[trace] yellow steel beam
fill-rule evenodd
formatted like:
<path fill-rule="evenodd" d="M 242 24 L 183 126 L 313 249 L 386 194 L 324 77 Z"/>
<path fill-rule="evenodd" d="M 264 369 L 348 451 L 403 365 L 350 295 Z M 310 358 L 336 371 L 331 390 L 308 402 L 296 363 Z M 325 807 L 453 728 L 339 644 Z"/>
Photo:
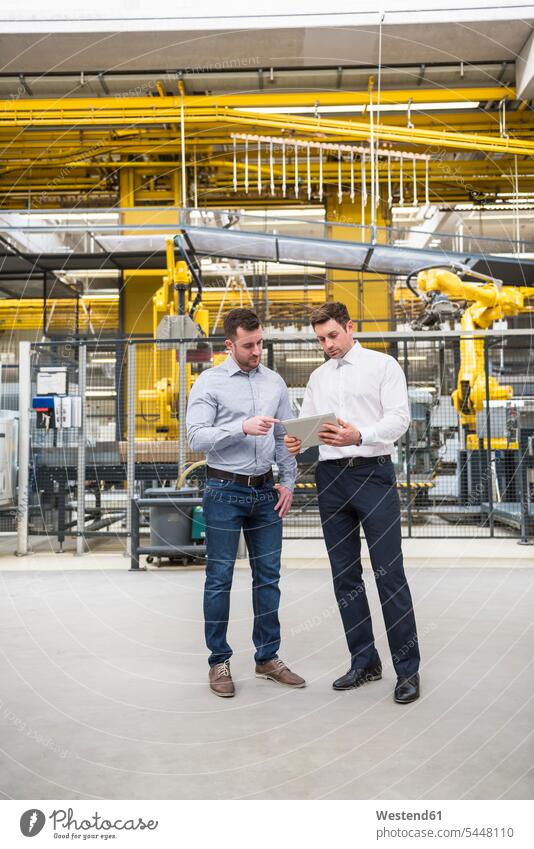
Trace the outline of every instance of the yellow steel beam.
<path fill-rule="evenodd" d="M 263 90 L 252 93 L 243 93 L 208 95 L 185 95 L 183 99 L 185 109 L 202 108 L 274 108 L 279 107 L 362 106 L 370 104 L 368 90 L 346 91 L 320 91 L 280 92 Z M 60 99 L 18 98 L 3 101 L 6 110 L 13 114 L 24 115 L 31 111 L 34 116 L 59 110 L 60 114 L 93 112 L 102 116 L 108 113 L 125 114 L 133 112 L 150 113 L 154 110 L 155 99 L 147 96 L 135 97 L 108 96 L 95 98 L 64 98 Z M 513 101 L 516 96 L 515 88 L 510 86 L 480 86 L 445 89 L 434 88 L 430 89 L 421 88 L 393 90 L 382 89 L 380 100 L 381 105 L 398 105 L 411 103 L 445 103 L 499 100 L 505 98 Z M 182 96 L 163 95 L 156 99 L 158 110 L 175 112 L 179 121 Z"/>
<path fill-rule="evenodd" d="M 369 124 L 365 121 L 337 121 L 321 119 L 300 119 L 294 116 L 264 115 L 226 110 L 215 116 L 197 116 L 189 119 L 190 125 L 213 121 L 214 117 L 222 124 L 226 125 L 232 130 L 247 129 L 251 132 L 257 132 L 259 127 L 275 130 L 277 135 L 288 133 L 299 133 L 302 138 L 308 137 L 314 140 L 339 141 L 369 140 Z M 448 149 L 499 153 L 503 154 L 532 156 L 534 152 L 534 142 L 514 137 L 510 134 L 506 137 L 493 136 L 479 133 L 462 133 L 440 130 L 411 129 L 384 124 L 374 126 L 375 138 L 381 142 L 393 142 L 400 145 L 422 146 L 432 154 Z M 166 119 L 154 119 L 155 124 Z M 90 122 L 94 118 L 83 119 Z"/>

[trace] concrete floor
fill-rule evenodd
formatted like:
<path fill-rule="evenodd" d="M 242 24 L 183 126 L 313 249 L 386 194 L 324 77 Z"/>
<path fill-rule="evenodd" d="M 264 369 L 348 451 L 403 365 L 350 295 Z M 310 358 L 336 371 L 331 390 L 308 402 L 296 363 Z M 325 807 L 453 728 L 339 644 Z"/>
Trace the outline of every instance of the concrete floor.
<path fill-rule="evenodd" d="M 236 569 L 230 637 L 235 652 L 232 665 L 238 691 L 235 700 L 216 699 L 206 686 L 207 667 L 202 628 L 202 572 L 197 569 L 128 573 L 124 558 L 116 557 L 115 566 L 94 557 L 78 558 L 86 567 L 74 570 L 36 555 L 0 571 L 3 590 L 0 600 L 0 792 L 5 798 L 66 799 L 91 798 L 452 798 L 532 798 L 534 787 L 532 720 L 534 692 L 533 628 L 534 570 L 531 560 L 514 561 L 511 556 L 490 568 L 481 560 L 408 566 L 424 659 L 422 699 L 406 708 L 392 703 L 393 676 L 372 578 L 368 581 L 375 628 L 385 668 L 384 680 L 338 695 L 329 684 L 347 665 L 347 654 L 326 564 L 319 560 L 310 568 L 285 568 L 281 616 L 284 636 L 281 656 L 310 682 L 306 689 L 293 692 L 252 677 L 250 578 L 247 569 Z"/>

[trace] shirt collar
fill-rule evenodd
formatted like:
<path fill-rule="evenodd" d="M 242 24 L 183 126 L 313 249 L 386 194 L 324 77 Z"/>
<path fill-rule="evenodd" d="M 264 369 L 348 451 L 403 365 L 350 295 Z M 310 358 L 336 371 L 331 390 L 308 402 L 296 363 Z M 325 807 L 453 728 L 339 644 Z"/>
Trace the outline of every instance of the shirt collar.
<path fill-rule="evenodd" d="M 224 363 L 228 372 L 230 376 L 232 376 L 237 373 L 241 372 L 245 374 L 250 374 L 255 372 L 253 371 L 260 371 L 261 367 L 261 362 L 257 367 L 250 372 L 242 372 L 240 367 L 231 354 L 228 355 Z"/>
<path fill-rule="evenodd" d="M 361 350 L 361 344 L 356 340 L 353 345 L 349 350 L 343 357 L 338 359 L 336 364 L 338 368 L 346 364 L 355 364 L 358 356 Z"/>

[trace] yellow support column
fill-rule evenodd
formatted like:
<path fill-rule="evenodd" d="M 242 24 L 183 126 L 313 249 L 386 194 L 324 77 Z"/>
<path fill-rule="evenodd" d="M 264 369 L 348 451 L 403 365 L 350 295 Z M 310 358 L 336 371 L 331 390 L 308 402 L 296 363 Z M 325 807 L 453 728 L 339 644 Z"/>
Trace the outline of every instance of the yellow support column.
<path fill-rule="evenodd" d="M 393 329 L 393 299 L 387 276 L 377 274 L 345 271 L 336 269 L 328 272 L 328 299 L 332 301 L 341 301 L 346 304 L 350 314 L 356 324 L 356 330 L 364 332 L 383 331 Z M 346 227 L 341 225 L 348 224 L 362 224 L 361 207 L 358 196 L 354 204 L 349 199 L 338 202 L 337 196 L 332 194 L 327 197 L 327 220 L 334 223 L 329 232 L 330 238 L 351 241 L 370 241 L 370 198 L 365 212 L 364 228 Z M 376 224 L 378 228 L 387 226 L 388 222 L 379 206 L 376 217 Z M 385 241 L 385 235 L 378 230 L 377 241 Z"/>

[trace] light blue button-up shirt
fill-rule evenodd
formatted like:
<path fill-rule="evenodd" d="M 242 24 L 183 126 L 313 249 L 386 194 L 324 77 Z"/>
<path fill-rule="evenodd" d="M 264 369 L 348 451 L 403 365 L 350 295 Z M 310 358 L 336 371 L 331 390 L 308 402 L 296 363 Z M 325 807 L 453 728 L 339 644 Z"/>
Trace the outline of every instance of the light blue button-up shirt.
<path fill-rule="evenodd" d="M 189 397 L 186 420 L 188 441 L 193 451 L 206 453 L 208 465 L 214 468 L 248 476 L 264 474 L 270 470 L 275 461 L 278 466 L 281 484 L 292 489 L 295 483 L 297 467 L 295 458 L 290 455 L 283 442 L 285 431 L 280 425 L 275 425 L 265 436 L 251 436 L 244 433 L 242 427 L 244 420 L 256 416 L 271 416 L 282 420 L 294 417 L 286 384 L 280 375 L 261 364 L 250 372 L 243 372 L 230 354 L 224 362 L 201 373 L 193 385 Z"/>

